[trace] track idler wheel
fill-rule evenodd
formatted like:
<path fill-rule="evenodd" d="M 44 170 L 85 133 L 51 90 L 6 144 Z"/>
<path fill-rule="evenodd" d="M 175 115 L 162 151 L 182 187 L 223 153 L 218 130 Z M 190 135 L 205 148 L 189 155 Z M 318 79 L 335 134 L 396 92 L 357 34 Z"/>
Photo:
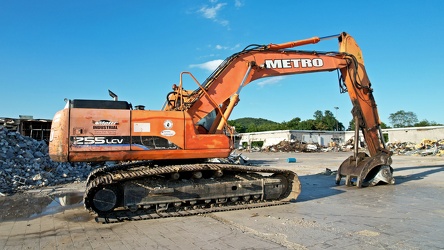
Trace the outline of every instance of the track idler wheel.
<path fill-rule="evenodd" d="M 92 198 L 92 209 L 96 211 L 97 212 L 107 212 L 111 211 L 116 207 L 117 207 L 121 198 L 120 193 L 117 188 L 112 188 L 114 187 L 109 188 L 105 187 L 105 188 L 100 189 L 95 192 Z"/>
<path fill-rule="evenodd" d="M 283 191 L 280 195 L 278 199 L 280 200 L 287 201 L 295 201 L 299 195 L 301 191 L 301 185 L 298 176 L 296 175 L 297 174 L 292 172 L 292 173 L 288 175 L 279 174 L 275 174 L 271 175 L 275 178 L 279 178 L 281 181 L 280 183 L 283 187 Z"/>

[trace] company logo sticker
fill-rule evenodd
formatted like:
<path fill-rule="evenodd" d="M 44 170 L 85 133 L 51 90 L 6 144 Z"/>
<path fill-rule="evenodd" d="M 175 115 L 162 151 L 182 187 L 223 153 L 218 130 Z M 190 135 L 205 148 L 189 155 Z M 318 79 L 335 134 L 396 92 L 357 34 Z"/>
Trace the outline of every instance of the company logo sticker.
<path fill-rule="evenodd" d="M 294 68 L 306 68 L 321 67 L 325 64 L 321 58 L 308 59 L 310 58 L 302 58 L 300 59 L 283 59 L 265 60 L 264 65 L 265 68 L 277 69 Z"/>
<path fill-rule="evenodd" d="M 168 136 L 166 137 L 173 136 L 176 134 L 175 131 L 171 130 L 163 130 L 162 132 L 161 130 L 161 135 L 164 136 Z"/>
<path fill-rule="evenodd" d="M 173 126 L 173 122 L 170 120 L 165 120 L 163 124 L 165 129 L 170 130 Z"/>
<path fill-rule="evenodd" d="M 150 123 L 134 123 L 134 132 L 151 132 L 150 125 Z"/>
<path fill-rule="evenodd" d="M 117 125 L 120 124 L 116 121 L 112 121 L 106 120 L 94 121 L 93 119 L 93 129 L 117 129 Z"/>
<path fill-rule="evenodd" d="M 77 145 L 94 145 L 113 144 L 121 144 L 123 143 L 123 139 L 119 138 L 99 137 L 74 137 L 74 144 Z"/>

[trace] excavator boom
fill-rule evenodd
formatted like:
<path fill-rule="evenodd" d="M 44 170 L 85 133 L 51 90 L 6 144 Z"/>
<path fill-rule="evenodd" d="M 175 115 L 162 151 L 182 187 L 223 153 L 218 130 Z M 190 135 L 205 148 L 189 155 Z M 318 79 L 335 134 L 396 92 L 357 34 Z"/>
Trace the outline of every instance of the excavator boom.
<path fill-rule="evenodd" d="M 239 52 L 226 59 L 207 80 L 202 87 L 193 92 L 188 97 L 178 97 L 185 102 L 186 111 L 192 118 L 194 123 L 205 125 L 209 133 L 221 133 L 234 107 L 239 100 L 239 96 L 242 88 L 257 79 L 267 77 L 337 70 L 341 72 L 341 79 L 344 92 L 348 92 L 350 98 L 353 105 L 352 113 L 357 125 L 355 142 L 361 131 L 363 135 L 371 158 L 380 160 L 364 164 L 363 159 L 369 162 L 369 157 L 358 156 L 357 147 L 354 155 L 343 163 L 339 169 L 337 183 L 339 183 L 342 176 L 346 176 L 346 184 L 351 185 L 350 181 L 353 176 L 357 177 L 357 186 L 370 185 L 381 181 L 389 183 L 393 183 L 391 163 L 391 152 L 386 149 L 380 127 L 380 122 L 372 87 L 364 66 L 362 52 L 353 37 L 344 32 L 339 35 L 325 37 L 321 38 L 317 37 L 280 44 L 270 44 L 266 46 L 259 46 Z M 339 43 L 339 52 L 326 52 L 290 50 L 290 48 L 316 43 L 337 36 Z M 377 173 L 385 172 L 384 178 L 374 178 Z M 218 115 L 211 121 L 207 117 L 210 113 L 214 118 L 214 112 Z"/>

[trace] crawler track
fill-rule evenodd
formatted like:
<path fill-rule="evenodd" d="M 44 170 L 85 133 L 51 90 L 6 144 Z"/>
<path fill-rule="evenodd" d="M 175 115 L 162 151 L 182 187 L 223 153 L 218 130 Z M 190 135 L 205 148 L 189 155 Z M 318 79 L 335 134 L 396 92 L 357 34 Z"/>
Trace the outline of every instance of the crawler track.
<path fill-rule="evenodd" d="M 118 222 L 126 220 L 136 220 L 155 219 L 169 217 L 187 216 L 201 214 L 225 211 L 246 209 L 287 204 L 291 201 L 296 199 L 300 192 L 300 183 L 297 176 L 294 172 L 287 170 L 230 164 L 205 163 L 162 166 L 156 166 L 149 162 L 134 163 L 101 168 L 92 172 L 88 178 L 84 200 L 85 208 L 95 214 L 97 222 L 107 223 Z M 197 171 L 205 173 L 204 180 L 213 184 L 219 180 L 218 178 L 208 177 L 207 173 L 228 173 L 229 176 L 234 174 L 247 178 L 261 176 L 265 176 L 258 181 L 267 180 L 266 174 L 273 177 L 277 175 L 282 179 L 283 191 L 276 200 L 263 199 L 268 195 L 251 195 L 251 199 L 242 199 L 237 197 L 221 196 L 215 199 L 207 199 L 203 203 L 203 199 L 185 200 L 183 202 L 167 204 L 163 202 L 138 205 L 133 207 L 124 205 L 122 200 L 119 200 L 119 205 L 109 211 L 101 211 L 94 207 L 94 195 L 99 191 L 111 187 L 122 189 L 127 188 L 128 183 L 140 185 L 143 181 L 157 178 L 158 176 L 165 177 L 177 172 L 182 175 L 186 175 Z M 223 180 L 227 183 L 231 183 L 229 178 L 224 175 Z M 185 182 L 190 180 L 185 180 L 184 186 L 195 185 L 190 179 L 191 184 Z M 169 197 L 168 194 L 163 197 Z"/>
<path fill-rule="evenodd" d="M 217 212 L 240 210 L 250 209 L 257 208 L 282 205 L 288 204 L 291 202 L 278 201 L 273 202 L 264 202 L 244 204 L 230 205 L 218 207 L 202 208 L 190 208 L 186 210 L 175 211 L 167 212 L 159 212 L 143 210 L 139 210 L 135 212 L 132 212 L 128 210 L 117 211 L 110 213 L 100 213 L 95 217 L 95 221 L 99 223 L 114 223 L 121 222 L 126 220 L 131 221 L 157 219 L 173 217 L 181 217 L 188 216 L 199 215 Z"/>

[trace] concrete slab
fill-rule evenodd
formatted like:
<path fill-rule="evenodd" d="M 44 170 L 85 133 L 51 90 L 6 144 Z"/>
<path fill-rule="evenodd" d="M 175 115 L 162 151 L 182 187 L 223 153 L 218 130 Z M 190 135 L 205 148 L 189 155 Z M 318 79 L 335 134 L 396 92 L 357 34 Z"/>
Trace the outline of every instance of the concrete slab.
<path fill-rule="evenodd" d="M 27 213 L 18 213 L 16 217 L 0 216 L 0 249 L 174 249 L 355 249 L 364 247 L 370 249 L 442 249 L 444 245 L 444 181 L 444 161 L 442 157 L 393 156 L 393 166 L 397 184 L 358 189 L 354 187 L 335 186 L 335 175 L 322 175 L 326 168 L 334 170 L 352 153 L 336 152 L 327 153 L 242 153 L 253 162 L 275 167 L 293 169 L 300 177 L 303 191 L 296 202 L 288 205 L 208 214 L 200 216 L 169 218 L 154 220 L 127 222 L 114 224 L 97 224 L 89 214 L 80 206 L 75 206 L 68 209 L 38 216 Z M 6 213 L 10 213 L 9 197 L 0 197 L 0 209 Z M 82 189 L 82 185 L 75 184 L 63 187 L 67 190 Z M 32 206 L 26 202 L 37 203 L 29 197 L 22 202 L 20 206 Z M 286 162 L 289 157 L 297 158 L 295 163 Z M 45 206 L 47 200 L 40 205 Z M 38 192 L 30 194 L 36 196 Z"/>

